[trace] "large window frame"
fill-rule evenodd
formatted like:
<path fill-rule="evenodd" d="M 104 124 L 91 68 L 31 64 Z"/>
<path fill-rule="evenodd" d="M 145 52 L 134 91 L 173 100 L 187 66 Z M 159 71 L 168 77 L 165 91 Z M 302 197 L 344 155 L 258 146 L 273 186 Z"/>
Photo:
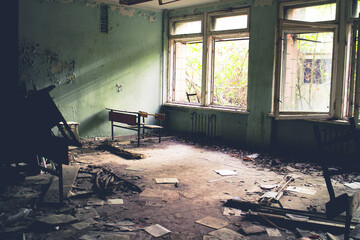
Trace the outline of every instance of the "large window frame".
<path fill-rule="evenodd" d="M 279 7 L 276 48 L 276 68 L 274 76 L 274 90 L 273 113 L 276 119 L 317 119 L 341 121 L 346 121 L 350 117 L 354 117 L 356 122 L 359 123 L 360 89 L 360 74 L 356 74 L 360 69 L 360 52 L 355 50 L 359 49 L 359 42 L 355 32 L 359 29 L 358 23 L 359 21 L 356 15 L 359 11 L 354 7 L 355 1 L 351 0 L 333 0 L 295 1 L 289 2 L 280 0 Z M 332 73 L 329 111 L 325 113 L 298 111 L 281 111 L 281 93 L 280 93 L 284 60 L 283 55 L 283 35 L 284 31 L 304 32 L 319 31 L 334 31 Z M 289 8 L 304 7 L 325 4 L 336 3 L 336 16 L 334 20 L 319 22 L 305 22 L 285 19 L 285 10 Z"/>
<path fill-rule="evenodd" d="M 355 122 L 357 127 L 359 127 L 360 121 L 360 116 L 359 112 L 360 108 L 360 74 L 358 74 L 360 71 L 360 43 L 359 39 L 360 35 L 360 10 L 359 8 L 360 4 L 360 0 L 357 0 L 357 6 L 354 6 L 355 2 L 350 6 L 349 17 L 349 30 L 352 32 L 349 36 L 349 58 L 349 71 L 347 93 L 347 101 L 348 103 L 345 114 L 346 114 L 350 117 L 354 117 Z"/>
<path fill-rule="evenodd" d="M 178 104 L 188 106 L 208 107 L 233 110 L 245 112 L 246 108 L 236 106 L 222 105 L 218 105 L 214 103 L 214 74 L 215 42 L 221 39 L 235 39 L 250 38 L 249 34 L 250 8 L 242 8 L 229 11 L 212 12 L 210 13 L 206 12 L 200 15 L 169 18 L 169 34 L 168 65 L 167 96 L 166 100 L 167 104 Z M 201 96 L 200 103 L 186 102 L 177 102 L 173 96 L 176 76 L 176 72 L 175 61 L 176 57 L 175 46 L 177 42 L 182 41 L 194 41 L 192 40 L 201 41 L 203 45 L 202 54 L 202 71 Z M 242 27 L 237 29 L 232 29 L 218 30 L 213 28 L 214 19 L 226 17 L 240 16 L 242 15 L 246 15 L 246 27 Z M 173 33 L 174 26 L 177 22 L 196 21 L 201 19 L 201 33 L 177 34 Z"/>
<path fill-rule="evenodd" d="M 279 16 L 277 29 L 276 62 L 274 89 L 273 113 L 277 119 L 300 119 L 317 118 L 326 119 L 337 118 L 339 119 L 343 117 L 339 114 L 342 107 L 338 99 L 342 99 L 344 94 L 343 89 L 344 78 L 338 76 L 345 76 L 345 65 L 341 66 L 341 58 L 345 59 L 346 52 L 345 43 L 343 48 L 338 46 L 342 46 L 338 41 L 345 41 L 340 38 L 346 35 L 346 29 L 339 28 L 340 23 L 346 25 L 341 21 L 339 21 L 340 15 L 345 13 L 339 11 L 339 7 L 340 3 L 336 1 L 299 1 L 285 2 L 283 1 L 279 3 Z M 312 111 L 290 110 L 292 111 L 281 110 L 282 98 L 281 90 L 286 81 L 286 76 L 284 76 L 285 60 L 284 52 L 285 44 L 284 34 L 287 33 L 301 34 L 308 33 L 321 33 L 324 32 L 333 32 L 332 65 L 329 96 L 329 108 L 328 112 L 322 111 Z M 337 3 L 335 19 L 327 21 L 309 22 L 285 19 L 286 10 L 292 8 L 313 6 L 335 2 Z"/>

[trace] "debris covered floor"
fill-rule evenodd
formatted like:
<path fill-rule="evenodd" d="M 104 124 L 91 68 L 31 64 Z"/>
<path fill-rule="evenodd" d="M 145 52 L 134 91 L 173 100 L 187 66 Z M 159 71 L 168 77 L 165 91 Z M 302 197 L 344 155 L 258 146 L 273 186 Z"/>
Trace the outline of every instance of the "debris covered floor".
<path fill-rule="evenodd" d="M 70 151 L 70 166 L 64 166 L 64 191 L 68 194 L 64 204 L 60 209 L 50 202 L 57 202 L 57 187 L 47 188 L 53 179 L 55 184 L 57 178 L 45 173 L 33 176 L 28 176 L 20 183 L 3 187 L 0 196 L 0 214 L 1 232 L 0 239 L 175 239 L 294 239 L 317 235 L 325 239 L 326 234 L 331 229 L 307 229 L 300 226 L 280 226 L 263 218 L 249 218 L 246 212 L 225 207 L 224 203 L 233 198 L 256 203 L 267 192 L 275 188 L 289 175 L 294 179 L 284 188 L 283 195 L 279 200 L 282 207 L 312 212 L 325 212 L 325 204 L 329 200 L 325 183 L 319 167 L 313 164 L 287 161 L 267 155 L 227 148 L 202 146 L 170 138 L 160 143 L 144 143 L 138 148 L 128 142 L 112 141 L 112 145 L 144 156 L 140 159 L 127 160 L 99 147 L 104 141 L 85 141 L 81 149 L 75 148 Z M 344 185 L 351 182 L 360 182 L 360 177 L 349 175 L 345 178 L 333 179 L 336 193 L 346 192 L 352 194 L 355 190 Z M 359 210 L 353 216 L 353 221 L 358 222 Z M 341 232 L 332 232 L 340 238 L 342 238 Z M 277 202 L 272 206 L 280 206 Z"/>

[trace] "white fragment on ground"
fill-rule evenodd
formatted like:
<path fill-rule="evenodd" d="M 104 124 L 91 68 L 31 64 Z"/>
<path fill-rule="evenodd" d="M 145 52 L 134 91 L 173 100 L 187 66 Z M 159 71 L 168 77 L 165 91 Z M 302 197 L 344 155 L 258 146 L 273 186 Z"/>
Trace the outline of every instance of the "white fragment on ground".
<path fill-rule="evenodd" d="M 124 204 L 124 203 L 123 199 L 108 199 L 107 202 L 107 204 L 112 205 L 119 205 Z"/>
<path fill-rule="evenodd" d="M 229 176 L 238 175 L 238 173 L 232 170 L 222 169 L 224 170 L 215 170 L 213 171 L 221 175 L 222 176 Z"/>
<path fill-rule="evenodd" d="M 154 237 L 159 237 L 171 232 L 171 231 L 158 224 L 155 224 L 148 227 L 146 227 L 143 229 Z"/>
<path fill-rule="evenodd" d="M 158 184 L 174 184 L 179 183 L 178 179 L 176 178 L 155 178 L 155 182 Z"/>
<path fill-rule="evenodd" d="M 354 190 L 356 190 L 360 189 L 360 182 L 354 182 L 352 183 L 345 183 L 344 185 Z"/>
<path fill-rule="evenodd" d="M 316 192 L 316 190 L 302 187 L 299 187 L 289 186 L 285 189 L 288 191 L 299 193 L 311 195 L 314 195 Z"/>

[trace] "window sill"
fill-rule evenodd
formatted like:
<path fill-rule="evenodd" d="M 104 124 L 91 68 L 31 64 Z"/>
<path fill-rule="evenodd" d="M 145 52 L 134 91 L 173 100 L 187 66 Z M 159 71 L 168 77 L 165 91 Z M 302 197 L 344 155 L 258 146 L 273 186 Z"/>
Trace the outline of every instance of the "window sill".
<path fill-rule="evenodd" d="M 279 116 L 277 119 L 273 113 L 269 113 L 268 116 L 280 121 L 289 120 L 296 120 L 314 122 L 323 123 L 327 123 L 341 125 L 346 125 L 349 123 L 348 120 L 344 119 L 330 119 L 325 117 L 329 115 L 325 115 L 308 116 L 292 115 L 285 115 Z"/>
<path fill-rule="evenodd" d="M 236 113 L 248 115 L 249 113 L 250 112 L 239 109 L 230 107 L 218 106 L 204 106 L 192 104 L 176 103 L 165 103 L 164 106 L 174 107 L 191 109 L 198 110 L 210 110 L 222 112 Z"/>

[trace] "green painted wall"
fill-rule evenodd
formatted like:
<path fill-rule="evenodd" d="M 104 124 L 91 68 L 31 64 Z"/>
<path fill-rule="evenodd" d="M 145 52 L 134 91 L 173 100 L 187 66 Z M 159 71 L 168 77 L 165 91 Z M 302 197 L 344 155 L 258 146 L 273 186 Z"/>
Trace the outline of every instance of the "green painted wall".
<path fill-rule="evenodd" d="M 151 112 L 158 112 L 161 104 L 161 70 L 162 44 L 160 36 L 162 36 L 162 13 L 131 8 L 125 8 L 119 5 L 109 6 L 108 13 L 109 33 L 100 33 L 100 5 L 96 2 L 84 0 L 79 1 L 71 0 L 20 0 L 19 5 L 19 76 L 20 82 L 25 82 L 28 89 L 32 89 L 34 84 L 40 89 L 50 85 L 57 86 L 50 93 L 61 112 L 67 121 L 75 121 L 80 122 L 80 135 L 84 138 L 110 135 L 110 127 L 105 107 L 134 111 L 141 110 Z M 125 130 L 117 129 L 116 134 L 134 134 Z"/>
<path fill-rule="evenodd" d="M 248 111 L 250 111 L 247 128 L 247 146 L 254 148 L 269 148 L 271 141 L 271 119 L 267 115 L 272 112 L 272 91 L 275 43 L 275 31 L 277 14 L 277 10 L 275 1 L 254 1 L 251 7 L 250 25 L 249 66 L 248 93 Z"/>
<path fill-rule="evenodd" d="M 186 15 L 197 14 L 207 11 L 209 12 L 228 9 L 246 7 L 250 7 L 251 12 L 250 27 L 249 77 L 248 84 L 248 113 L 236 113 L 212 110 L 208 109 L 204 110 L 198 109 L 196 111 L 206 115 L 216 114 L 217 118 L 217 136 L 226 141 L 258 149 L 270 149 L 271 138 L 272 120 L 268 115 L 272 109 L 272 87 L 274 63 L 275 30 L 276 22 L 276 2 L 271 0 L 244 0 L 242 1 L 225 1 L 219 4 L 209 4 L 208 6 L 196 8 L 190 8 L 172 11 L 168 13 L 169 17 Z M 180 108 L 167 106 L 169 113 L 169 125 L 171 129 L 191 132 L 191 113 L 195 111 L 192 109 Z"/>

